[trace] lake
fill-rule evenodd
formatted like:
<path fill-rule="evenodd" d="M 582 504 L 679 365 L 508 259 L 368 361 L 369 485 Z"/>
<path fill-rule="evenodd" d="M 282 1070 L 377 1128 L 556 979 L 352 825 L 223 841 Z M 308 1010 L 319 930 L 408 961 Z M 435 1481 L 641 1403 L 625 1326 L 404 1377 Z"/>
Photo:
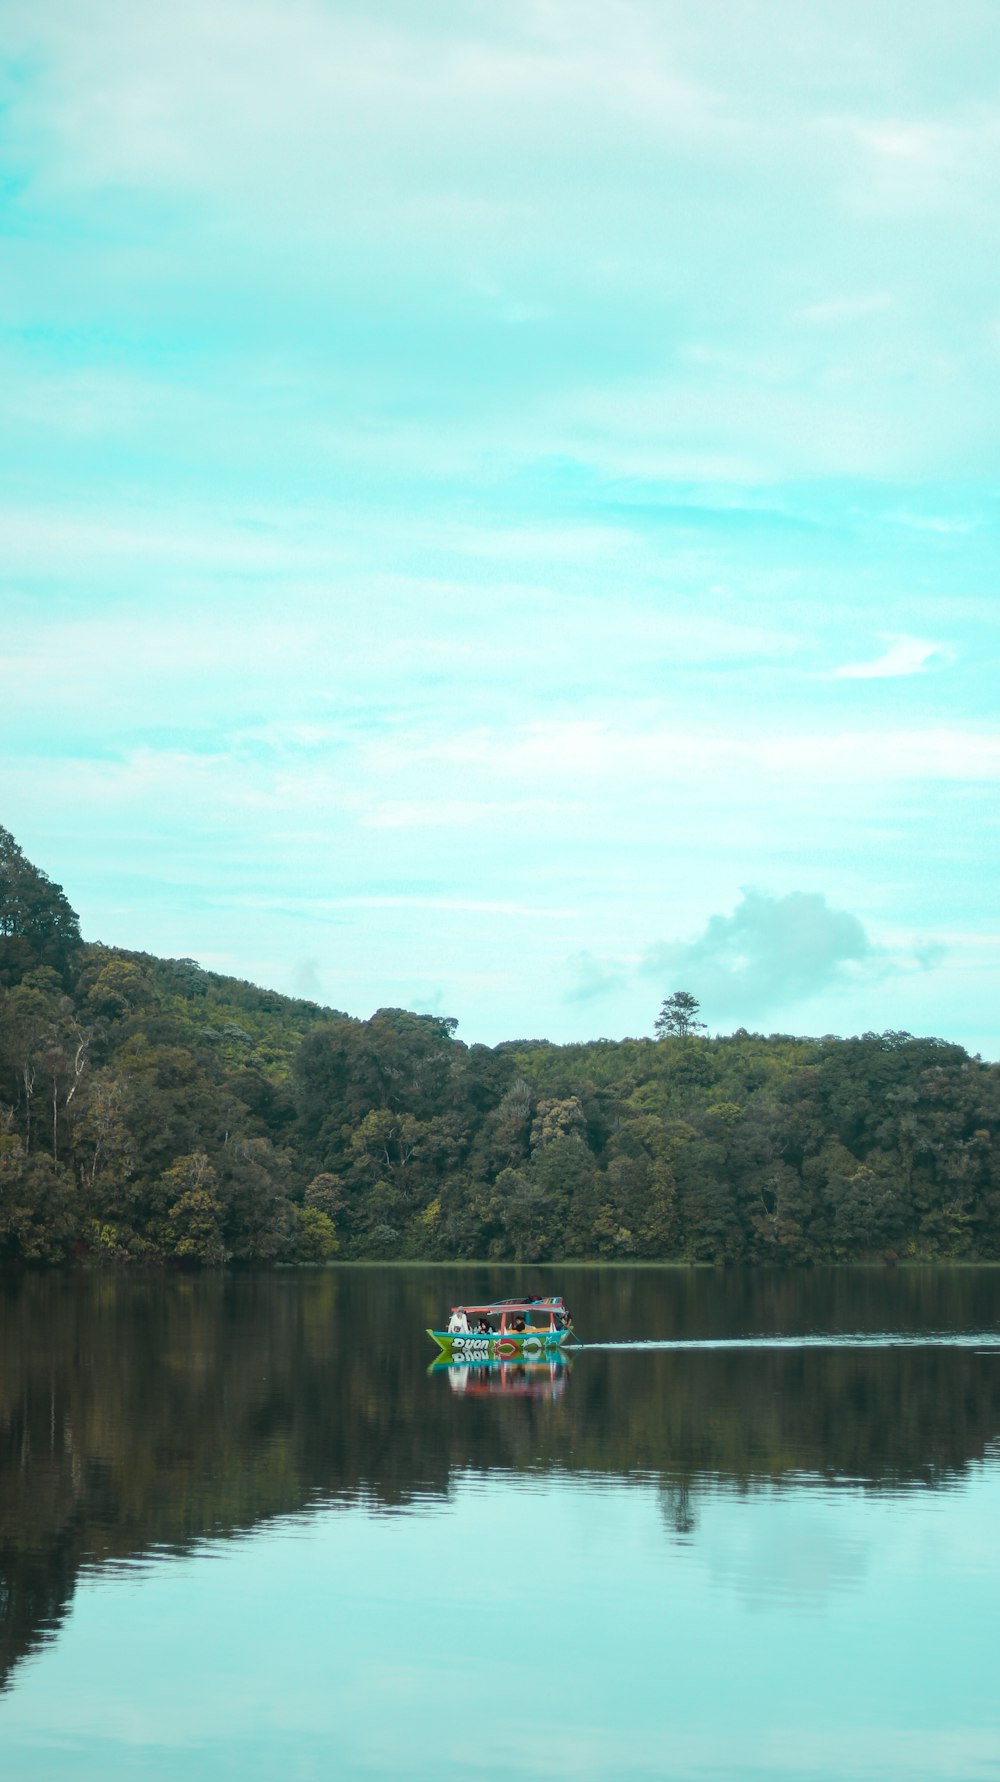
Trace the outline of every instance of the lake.
<path fill-rule="evenodd" d="M 346 1267 L 197 1277 L 31 1276 L 0 1284 L 0 1771 L 18 1782 L 312 1778 L 839 1778 L 1000 1778 L 1000 1270 L 964 1268 L 726 1272 L 640 1268 Z M 564 1292 L 585 1346 L 566 1367 L 436 1370 L 425 1326 L 442 1323 L 451 1304 L 522 1292 Z"/>

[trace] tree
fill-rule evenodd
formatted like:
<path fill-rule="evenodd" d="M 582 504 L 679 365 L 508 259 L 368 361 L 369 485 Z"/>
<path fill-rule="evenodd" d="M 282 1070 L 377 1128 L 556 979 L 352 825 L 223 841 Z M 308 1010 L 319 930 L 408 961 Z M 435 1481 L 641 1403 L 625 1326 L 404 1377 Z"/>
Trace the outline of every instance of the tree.
<path fill-rule="evenodd" d="M 168 1219 L 171 1223 L 168 1242 L 171 1253 L 178 1258 L 212 1264 L 224 1263 L 230 1257 L 223 1241 L 221 1222 L 222 1207 L 214 1192 L 216 1175 L 205 1153 L 194 1153 L 177 1159 L 163 1175 L 162 1184 L 168 1196 L 178 1195 L 169 1209 Z"/>
<path fill-rule="evenodd" d="M 305 1263 L 321 1263 L 330 1259 L 338 1250 L 339 1246 L 333 1222 L 325 1213 L 312 1206 L 302 1206 L 295 1210 L 294 1256 L 297 1261 Z"/>
<path fill-rule="evenodd" d="M 114 1020 L 124 1019 L 151 1005 L 155 1000 L 155 992 L 148 977 L 135 962 L 125 958 L 112 956 L 101 969 L 86 998 L 88 1009 L 95 1014 Z"/>
<path fill-rule="evenodd" d="M 8 1248 L 25 1261 L 54 1263 L 66 1260 L 77 1234 L 78 1215 L 71 1173 L 43 1152 L 33 1156 L 11 1145 L 11 1133 L 0 1134 L 0 1249 Z"/>
<path fill-rule="evenodd" d="M 344 1185 L 340 1176 L 327 1172 L 321 1172 L 310 1181 L 305 1190 L 303 1199 L 305 1207 L 314 1209 L 324 1214 L 334 1226 L 344 1207 Z"/>
<path fill-rule="evenodd" d="M 39 966 L 51 966 L 62 976 L 70 955 L 80 944 L 79 922 L 61 888 L 28 861 L 11 834 L 0 826 L 0 983 L 17 984 L 26 973 Z"/>
<path fill-rule="evenodd" d="M 531 1126 L 530 1143 L 533 1152 L 560 1139 L 574 1135 L 584 1139 L 586 1134 L 586 1118 L 579 1098 L 574 1095 L 566 1098 L 543 1098 L 538 1101 L 535 1116 Z"/>
<path fill-rule="evenodd" d="M 271 1261 L 282 1255 L 292 1238 L 295 1226 L 294 1211 L 285 1195 L 286 1168 L 284 1155 L 276 1151 L 268 1138 L 237 1136 L 230 1138 L 218 1156 L 218 1185 L 213 1191 L 224 1208 L 224 1236 L 226 1249 L 236 1261 Z"/>
<path fill-rule="evenodd" d="M 705 1024 L 696 1019 L 701 1009 L 698 1001 L 689 991 L 677 990 L 664 1001 L 654 1026 L 658 1040 L 668 1037 L 688 1038 L 697 1032 L 705 1032 Z"/>

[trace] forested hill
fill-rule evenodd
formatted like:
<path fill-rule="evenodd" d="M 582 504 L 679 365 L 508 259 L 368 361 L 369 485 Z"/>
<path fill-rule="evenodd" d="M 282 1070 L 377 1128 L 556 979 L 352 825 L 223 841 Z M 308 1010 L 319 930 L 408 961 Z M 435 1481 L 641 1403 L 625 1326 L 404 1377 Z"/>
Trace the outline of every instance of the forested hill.
<path fill-rule="evenodd" d="M 83 942 L 68 899 L 0 828 L 0 1255 L 4 1260 L 149 1262 L 312 1261 L 341 1257 L 645 1258 L 742 1262 L 899 1257 L 1000 1257 L 1000 1070 L 941 1040 L 889 1033 L 846 1040 L 738 1033 L 711 1039 L 688 1035 L 564 1046 L 522 1041 L 491 1048 L 459 1042 L 452 1022 L 389 1008 L 364 1021 L 174 961 Z"/>

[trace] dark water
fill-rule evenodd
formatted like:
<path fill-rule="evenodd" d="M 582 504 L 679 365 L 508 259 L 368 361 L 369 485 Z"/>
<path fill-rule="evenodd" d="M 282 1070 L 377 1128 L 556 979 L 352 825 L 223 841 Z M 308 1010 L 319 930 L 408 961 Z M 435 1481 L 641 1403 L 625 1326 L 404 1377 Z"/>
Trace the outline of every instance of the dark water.
<path fill-rule="evenodd" d="M 345 1269 L 197 1279 L 33 1278 L 0 1283 L 0 1772 L 23 1779 L 417 1777 L 1000 1778 L 1000 1270 L 727 1273 L 608 1269 Z M 434 1352 L 423 1332 L 455 1302 L 524 1291 L 564 1291 L 587 1346 L 566 1369 L 427 1371 Z"/>

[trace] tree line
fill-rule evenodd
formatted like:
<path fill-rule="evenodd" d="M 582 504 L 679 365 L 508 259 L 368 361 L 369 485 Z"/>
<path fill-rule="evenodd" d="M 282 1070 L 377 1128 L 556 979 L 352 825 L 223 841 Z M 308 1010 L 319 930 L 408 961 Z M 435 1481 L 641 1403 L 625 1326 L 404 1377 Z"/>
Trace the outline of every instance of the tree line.
<path fill-rule="evenodd" d="M 533 1040 L 465 1046 L 450 1020 L 388 1008 L 365 1020 L 203 970 L 191 959 L 168 960 L 84 941 L 66 896 L 0 829 L 0 1259 L 59 1263 L 72 1258 L 127 1263 L 321 1262 L 330 1258 L 647 1259 L 718 1263 L 1000 1256 L 1000 1069 L 943 1040 L 886 1032 L 846 1040 L 748 1032 L 706 1038 L 690 991 L 666 999 L 655 1037 L 559 1046 Z"/>

